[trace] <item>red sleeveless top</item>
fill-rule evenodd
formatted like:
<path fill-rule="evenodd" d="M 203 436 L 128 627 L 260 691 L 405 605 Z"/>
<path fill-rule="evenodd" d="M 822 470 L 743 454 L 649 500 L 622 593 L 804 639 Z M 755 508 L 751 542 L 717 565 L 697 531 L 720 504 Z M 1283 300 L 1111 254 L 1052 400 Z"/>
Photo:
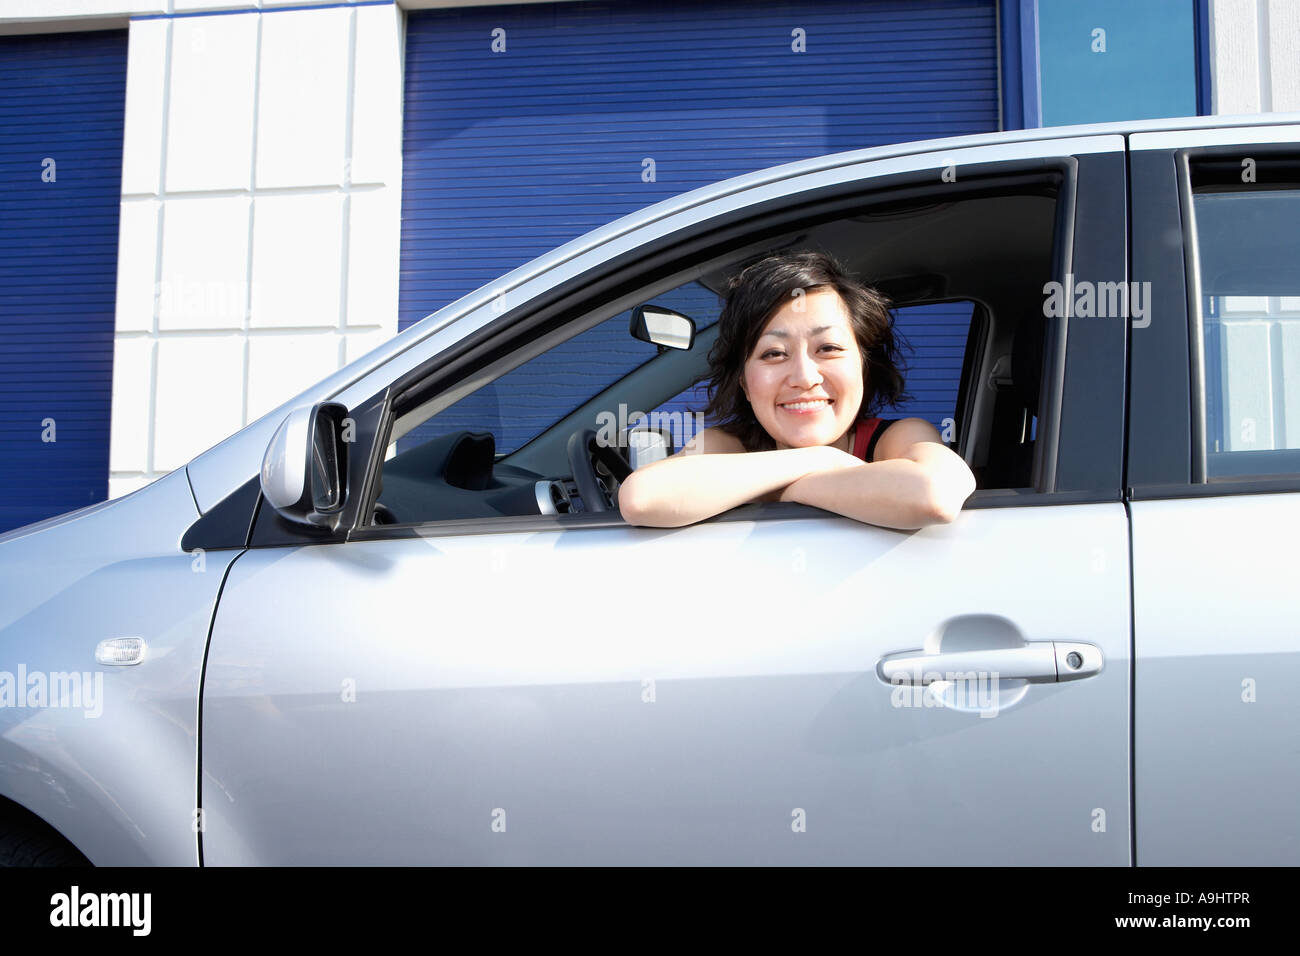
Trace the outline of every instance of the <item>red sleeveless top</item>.
<path fill-rule="evenodd" d="M 856 425 L 856 431 L 853 450 L 853 456 L 871 463 L 876 443 L 887 428 L 895 419 L 872 418 L 858 421 Z"/>

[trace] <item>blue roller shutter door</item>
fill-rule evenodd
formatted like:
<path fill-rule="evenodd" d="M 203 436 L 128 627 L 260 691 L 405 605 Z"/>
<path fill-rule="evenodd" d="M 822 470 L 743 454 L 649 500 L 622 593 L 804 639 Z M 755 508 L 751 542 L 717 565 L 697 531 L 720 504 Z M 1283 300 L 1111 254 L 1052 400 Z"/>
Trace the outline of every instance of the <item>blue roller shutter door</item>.
<path fill-rule="evenodd" d="M 0 532 L 105 499 L 107 493 L 116 273 L 127 46 L 127 31 L 0 37 L 0 295 Z"/>
<path fill-rule="evenodd" d="M 896 142 L 998 129 L 997 18 L 992 0 L 893 2 L 747 3 L 643 2 L 635 0 L 416 11 L 407 19 L 400 316 L 402 328 L 561 243 L 641 207 L 727 177 L 810 156 Z M 933 376 L 960 373 L 960 354 L 952 361 L 950 341 L 970 315 L 968 307 L 932 316 L 945 370 L 915 369 L 929 380 L 925 390 L 955 391 L 956 382 L 935 382 Z M 910 323 L 906 333 L 920 356 L 930 354 L 927 323 Z M 536 407 L 539 423 L 569 409 Z"/>

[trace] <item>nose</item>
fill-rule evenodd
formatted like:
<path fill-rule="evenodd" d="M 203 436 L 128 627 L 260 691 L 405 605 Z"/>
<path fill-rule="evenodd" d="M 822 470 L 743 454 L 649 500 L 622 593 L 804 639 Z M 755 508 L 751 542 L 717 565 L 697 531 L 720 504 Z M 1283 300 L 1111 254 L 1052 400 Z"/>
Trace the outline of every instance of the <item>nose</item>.
<path fill-rule="evenodd" d="M 823 379 L 817 362 L 804 349 L 800 349 L 795 353 L 794 360 L 790 363 L 788 380 L 790 387 L 805 390 L 820 384 Z"/>

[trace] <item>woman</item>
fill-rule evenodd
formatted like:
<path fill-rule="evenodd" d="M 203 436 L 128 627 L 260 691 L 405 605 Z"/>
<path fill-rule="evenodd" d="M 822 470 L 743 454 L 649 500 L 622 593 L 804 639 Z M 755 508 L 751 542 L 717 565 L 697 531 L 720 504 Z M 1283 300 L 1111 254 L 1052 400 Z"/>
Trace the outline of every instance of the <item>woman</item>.
<path fill-rule="evenodd" d="M 817 252 L 772 255 L 749 266 L 731 280 L 716 342 L 709 355 L 711 374 L 707 415 L 719 424 L 704 430 L 677 454 L 638 469 L 620 486 L 619 503 L 624 519 L 635 526 L 675 527 L 696 522 L 750 501 L 797 501 L 872 524 L 901 529 L 951 522 L 976 486 L 966 462 L 943 445 L 935 427 L 920 418 L 877 421 L 871 413 L 904 397 L 888 303 L 879 293 L 852 280 L 833 258 Z M 874 427 L 870 448 L 864 430 Z"/>

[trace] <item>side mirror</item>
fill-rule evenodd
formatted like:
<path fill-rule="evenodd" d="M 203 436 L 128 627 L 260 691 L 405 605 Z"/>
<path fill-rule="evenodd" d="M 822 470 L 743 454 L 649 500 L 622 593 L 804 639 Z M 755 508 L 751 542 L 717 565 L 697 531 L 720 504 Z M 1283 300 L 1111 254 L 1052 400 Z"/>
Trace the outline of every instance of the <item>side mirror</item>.
<path fill-rule="evenodd" d="M 331 531 L 337 528 L 346 498 L 347 452 L 348 443 L 342 435 L 348 410 L 342 404 L 329 402 L 298 408 L 289 414 L 274 435 L 264 455 L 260 479 L 261 488 L 267 502 L 279 514 L 291 522 Z"/>
<path fill-rule="evenodd" d="M 694 320 L 677 311 L 653 304 L 636 306 L 632 311 L 629 331 L 634 338 L 655 344 L 661 349 L 668 348 L 688 350 L 693 346 L 696 329 Z"/>

